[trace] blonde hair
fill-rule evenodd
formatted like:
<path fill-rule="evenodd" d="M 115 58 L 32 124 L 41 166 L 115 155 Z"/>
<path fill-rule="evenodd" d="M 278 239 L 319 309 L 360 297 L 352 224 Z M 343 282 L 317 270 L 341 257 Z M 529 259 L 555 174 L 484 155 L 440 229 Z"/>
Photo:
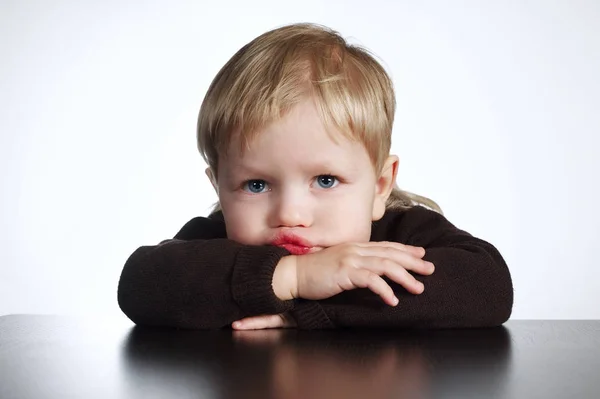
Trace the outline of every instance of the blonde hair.
<path fill-rule="evenodd" d="M 313 97 L 323 123 L 327 126 L 335 128 L 348 138 L 359 141 L 365 146 L 376 172 L 380 173 L 390 151 L 392 129 L 396 105 L 392 81 L 384 69 L 366 49 L 348 44 L 340 34 L 324 26 L 304 23 L 284 26 L 262 34 L 241 48 L 222 68 L 211 83 L 200 109 L 197 128 L 198 149 L 216 178 L 219 156 L 227 153 L 233 134 L 239 134 L 242 153 L 260 128 L 280 118 L 295 105 L 308 97 Z M 386 209 L 407 209 L 416 205 L 423 205 L 442 214 L 441 208 L 431 199 L 402 190 L 396 184 L 386 203 Z M 220 209 L 218 202 L 213 212 Z"/>

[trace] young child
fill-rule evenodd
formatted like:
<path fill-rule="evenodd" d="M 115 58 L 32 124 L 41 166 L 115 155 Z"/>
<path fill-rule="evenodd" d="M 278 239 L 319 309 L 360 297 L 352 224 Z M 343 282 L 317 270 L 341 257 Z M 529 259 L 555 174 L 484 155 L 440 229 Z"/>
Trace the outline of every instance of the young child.
<path fill-rule="evenodd" d="M 136 324 L 208 329 L 231 326 L 236 329 L 295 327 L 305 329 L 351 327 L 355 326 L 433 328 L 498 326 L 510 318 L 513 301 L 512 281 L 506 263 L 494 246 L 455 227 L 442 214 L 435 201 L 400 190 L 395 184 L 399 160 L 390 151 L 395 102 L 391 80 L 382 67 L 366 50 L 348 44 L 335 31 L 313 24 L 296 24 L 269 31 L 241 48 L 216 75 L 201 106 L 198 124 L 198 147 L 209 167 L 205 170 L 219 197 L 218 205 L 208 217 L 196 217 L 185 224 L 172 240 L 137 249 L 126 262 L 119 282 L 118 299 L 121 309 Z"/>

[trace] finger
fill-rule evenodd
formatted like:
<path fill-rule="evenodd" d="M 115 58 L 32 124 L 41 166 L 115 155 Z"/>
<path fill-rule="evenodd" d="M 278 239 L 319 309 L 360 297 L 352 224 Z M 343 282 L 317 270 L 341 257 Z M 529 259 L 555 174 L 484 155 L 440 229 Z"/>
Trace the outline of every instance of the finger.
<path fill-rule="evenodd" d="M 356 245 L 367 247 L 383 247 L 394 248 L 403 251 L 411 253 L 420 258 L 424 257 L 426 250 L 422 247 L 409 245 L 396 242 L 384 241 L 370 241 L 372 242 L 360 243 Z"/>
<path fill-rule="evenodd" d="M 283 319 L 278 315 L 259 315 L 245 318 L 232 323 L 232 328 L 239 330 L 251 330 L 271 328 L 278 328 L 283 327 Z"/>
<path fill-rule="evenodd" d="M 260 316 L 248 317 L 237 321 L 232 324 L 232 328 L 238 330 L 256 330 L 260 329 L 273 328 L 272 326 L 275 321 L 264 315 Z"/>
<path fill-rule="evenodd" d="M 395 295 L 391 287 L 378 275 L 366 269 L 356 268 L 358 269 L 352 269 L 348 274 L 348 286 L 342 288 L 345 290 L 349 290 L 355 288 L 366 288 L 378 295 L 383 299 L 385 303 L 391 306 L 395 306 L 398 304 L 398 300 Z"/>
<path fill-rule="evenodd" d="M 358 267 L 369 271 L 379 276 L 384 275 L 403 287 L 409 292 L 415 294 L 421 294 L 424 290 L 424 285 L 408 272 L 403 266 L 388 258 L 374 257 L 360 257 Z"/>
<path fill-rule="evenodd" d="M 361 249 L 360 255 L 364 256 L 377 257 L 392 260 L 403 267 L 404 269 L 409 270 L 422 275 L 429 275 L 433 273 L 435 268 L 433 263 L 419 258 L 408 252 L 391 247 L 378 246 L 373 246 L 371 247 L 366 247 Z"/>
<path fill-rule="evenodd" d="M 415 256 L 422 259 L 426 252 L 426 251 L 423 247 L 415 246 L 394 242 L 385 241 L 380 242 L 371 242 L 369 247 L 378 248 L 390 248 L 398 250 Z"/>

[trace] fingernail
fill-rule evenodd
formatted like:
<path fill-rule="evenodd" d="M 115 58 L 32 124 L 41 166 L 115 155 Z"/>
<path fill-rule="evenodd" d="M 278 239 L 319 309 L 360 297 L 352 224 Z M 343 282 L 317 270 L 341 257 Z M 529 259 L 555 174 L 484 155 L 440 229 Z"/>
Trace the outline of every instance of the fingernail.
<path fill-rule="evenodd" d="M 235 328 L 240 328 L 242 327 L 242 323 L 239 321 L 237 321 L 233 323 L 232 327 Z"/>
<path fill-rule="evenodd" d="M 399 299 L 396 297 L 394 297 L 393 300 L 393 306 L 395 306 L 399 303 Z"/>

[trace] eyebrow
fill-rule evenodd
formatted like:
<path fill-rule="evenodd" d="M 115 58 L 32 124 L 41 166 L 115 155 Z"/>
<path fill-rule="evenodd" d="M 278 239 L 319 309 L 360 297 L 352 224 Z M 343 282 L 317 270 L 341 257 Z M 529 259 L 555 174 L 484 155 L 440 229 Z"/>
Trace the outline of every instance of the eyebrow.
<path fill-rule="evenodd" d="M 343 166 L 337 165 L 337 166 L 329 162 L 318 162 L 305 166 L 304 168 L 308 173 L 315 174 L 323 174 L 327 173 L 336 174 L 348 174 L 356 172 L 357 168 L 354 164 Z M 231 174 L 260 175 L 268 176 L 270 173 L 255 167 L 241 163 L 235 164 Z"/>

